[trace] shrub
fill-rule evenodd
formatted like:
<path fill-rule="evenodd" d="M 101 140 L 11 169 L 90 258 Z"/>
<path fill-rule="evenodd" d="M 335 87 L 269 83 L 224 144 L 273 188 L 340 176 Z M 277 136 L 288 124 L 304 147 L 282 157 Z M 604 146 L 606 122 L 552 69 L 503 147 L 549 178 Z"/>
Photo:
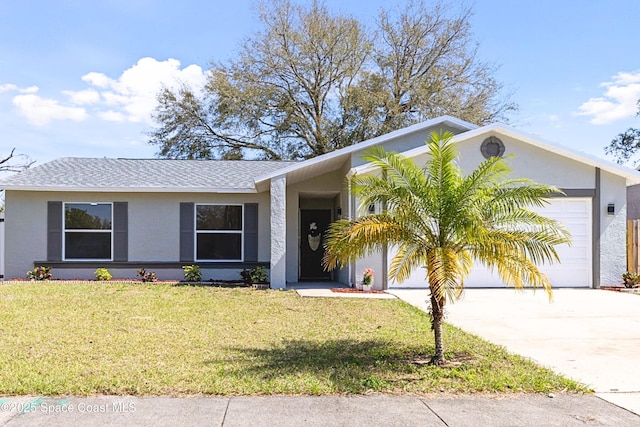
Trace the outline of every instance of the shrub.
<path fill-rule="evenodd" d="M 137 275 L 141 277 L 142 282 L 156 282 L 159 280 L 158 279 L 155 272 L 148 272 L 143 268 L 138 270 Z"/>
<path fill-rule="evenodd" d="M 268 283 L 268 277 L 266 272 L 262 266 L 258 266 L 250 270 L 244 268 L 240 273 L 240 274 L 245 284 L 250 285 L 261 283 Z"/>
<path fill-rule="evenodd" d="M 200 282 L 202 279 L 202 275 L 200 267 L 197 265 L 188 265 L 182 267 L 184 271 L 184 275 L 185 281 L 192 282 Z"/>
<path fill-rule="evenodd" d="M 366 268 L 363 273 L 363 275 L 362 284 L 367 286 L 372 285 L 374 277 L 374 271 L 370 268 Z"/>
<path fill-rule="evenodd" d="M 623 283 L 626 288 L 635 288 L 640 287 L 640 275 L 633 273 L 627 272 L 623 274 L 622 275 Z"/>
<path fill-rule="evenodd" d="M 109 269 L 103 268 L 97 268 L 94 273 L 96 280 L 101 281 L 107 281 L 112 279 L 112 276 L 108 270 Z"/>
<path fill-rule="evenodd" d="M 27 277 L 29 280 L 36 281 L 50 280 L 53 278 L 53 274 L 50 272 L 53 267 L 41 266 L 36 266 L 34 269 L 27 272 Z"/>

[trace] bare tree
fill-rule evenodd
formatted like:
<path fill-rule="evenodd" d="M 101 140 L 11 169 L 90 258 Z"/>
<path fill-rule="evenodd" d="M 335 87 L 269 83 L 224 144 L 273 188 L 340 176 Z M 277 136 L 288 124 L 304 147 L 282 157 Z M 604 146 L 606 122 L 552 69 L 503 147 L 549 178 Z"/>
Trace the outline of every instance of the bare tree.
<path fill-rule="evenodd" d="M 32 160 L 27 156 L 22 154 L 15 154 L 15 148 L 13 148 L 9 154 L 5 157 L 0 160 L 0 172 L 20 172 L 30 167 L 30 166 L 36 162 Z M 0 190 L 0 213 L 4 212 L 4 190 Z"/>
<path fill-rule="evenodd" d="M 446 4 L 438 3 L 429 9 L 423 1 L 410 1 L 402 11 L 394 15 L 387 11 L 379 12 L 378 29 L 373 55 L 375 66 L 358 88 L 362 91 L 357 104 L 366 105 L 365 99 L 369 98 L 372 130 L 364 137 L 371 137 L 413 124 L 420 121 L 446 114 L 452 115 L 477 124 L 486 124 L 499 119 L 506 120 L 505 114 L 517 107 L 508 99 L 495 96 L 503 89 L 493 76 L 497 66 L 477 60 L 477 43 L 471 38 L 470 27 L 471 9 L 465 8 L 454 15 Z M 360 116 L 367 117 L 367 111 L 362 111 Z"/>
<path fill-rule="evenodd" d="M 28 168 L 36 162 L 32 160 L 27 156 L 23 154 L 15 154 L 15 148 L 14 147 L 7 156 L 0 160 L 0 172 L 20 172 Z"/>
<path fill-rule="evenodd" d="M 159 146 L 159 155 L 171 158 L 241 158 L 249 153 L 268 159 L 299 159 L 313 157 L 441 114 L 450 114 L 477 124 L 483 124 L 504 117 L 515 108 L 509 96 L 501 96 L 502 87 L 493 76 L 497 67 L 477 60 L 477 45 L 470 36 L 471 10 L 464 8 L 454 15 L 443 2 L 429 8 L 421 0 L 411 1 L 397 13 L 382 11 L 378 17 L 377 30 L 367 31 L 364 24 L 352 17 L 333 14 L 317 0 L 305 6 L 293 4 L 288 0 L 275 0 L 260 7 L 261 29 L 245 42 L 236 58 L 226 63 L 212 63 L 204 90 L 198 93 L 186 85 L 174 91 L 166 88 L 160 92 L 154 117 L 159 126 L 150 132 L 150 143 Z"/>

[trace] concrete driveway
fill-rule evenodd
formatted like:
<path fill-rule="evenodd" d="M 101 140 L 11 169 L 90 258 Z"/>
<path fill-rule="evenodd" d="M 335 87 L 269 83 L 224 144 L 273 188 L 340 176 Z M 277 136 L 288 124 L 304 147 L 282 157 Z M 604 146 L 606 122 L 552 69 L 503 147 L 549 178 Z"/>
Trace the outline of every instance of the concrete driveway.
<path fill-rule="evenodd" d="M 640 295 L 590 289 L 556 289 L 551 303 L 544 291 L 515 291 L 511 289 L 468 289 L 460 301 L 448 306 L 446 321 L 466 331 L 503 346 L 512 352 L 532 359 L 542 365 L 593 388 L 599 397 L 632 411 L 640 415 Z M 415 306 L 426 309 L 427 290 L 391 290 L 393 294 Z"/>

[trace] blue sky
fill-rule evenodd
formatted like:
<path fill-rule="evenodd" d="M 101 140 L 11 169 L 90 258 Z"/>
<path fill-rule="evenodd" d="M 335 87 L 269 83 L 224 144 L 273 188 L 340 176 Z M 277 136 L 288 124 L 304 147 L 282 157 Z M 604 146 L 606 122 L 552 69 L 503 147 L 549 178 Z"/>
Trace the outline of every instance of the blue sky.
<path fill-rule="evenodd" d="M 145 158 L 155 156 L 156 148 L 147 143 L 146 133 L 153 125 L 150 116 L 160 83 L 171 85 L 180 80 L 198 84 L 211 60 L 223 61 L 233 56 L 241 42 L 252 34 L 257 24 L 255 2 L 251 0 L 227 2 L 184 0 L 177 2 L 145 0 L 0 0 L 0 156 L 13 148 L 41 163 L 61 156 L 116 157 Z M 511 125 L 526 133 L 604 158 L 604 148 L 614 136 L 630 127 L 640 127 L 635 103 L 640 97 L 640 58 L 638 54 L 637 29 L 640 22 L 640 2 L 636 0 L 554 0 L 477 0 L 473 6 L 472 31 L 479 44 L 478 54 L 482 60 L 501 65 L 497 77 L 513 95 L 521 110 L 511 117 Z M 389 3 L 381 0 L 327 0 L 326 5 L 332 10 L 348 13 L 372 24 L 379 8 Z"/>

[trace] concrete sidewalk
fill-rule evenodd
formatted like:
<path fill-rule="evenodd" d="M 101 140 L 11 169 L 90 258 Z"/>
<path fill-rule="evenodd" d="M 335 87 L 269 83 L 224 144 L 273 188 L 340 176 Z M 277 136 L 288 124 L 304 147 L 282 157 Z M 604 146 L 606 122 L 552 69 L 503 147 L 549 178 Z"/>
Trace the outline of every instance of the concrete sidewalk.
<path fill-rule="evenodd" d="M 86 398 L 36 398 L 32 397 L 0 398 L 0 426 L 214 426 L 233 427 L 274 426 L 281 427 L 316 426 L 320 427 L 343 426 L 418 426 L 422 427 L 491 426 L 640 426 L 640 417 L 594 396 L 559 395 L 553 398 L 537 395 L 519 395 L 511 397 L 475 397 L 471 396 L 453 397 L 420 397 L 375 395 L 369 396 L 335 397 L 191 397 L 186 398 L 105 396 Z"/>
<path fill-rule="evenodd" d="M 496 344 L 501 345 L 511 352 L 527 357 L 544 366 L 593 388 L 598 396 L 640 415 L 640 371 L 639 367 L 640 333 L 640 296 L 594 289 L 554 289 L 554 300 L 550 303 L 544 291 L 515 291 L 511 289 L 467 289 L 461 301 L 447 305 L 445 321 Z M 426 311 L 428 290 L 393 290 L 394 295 Z"/>

